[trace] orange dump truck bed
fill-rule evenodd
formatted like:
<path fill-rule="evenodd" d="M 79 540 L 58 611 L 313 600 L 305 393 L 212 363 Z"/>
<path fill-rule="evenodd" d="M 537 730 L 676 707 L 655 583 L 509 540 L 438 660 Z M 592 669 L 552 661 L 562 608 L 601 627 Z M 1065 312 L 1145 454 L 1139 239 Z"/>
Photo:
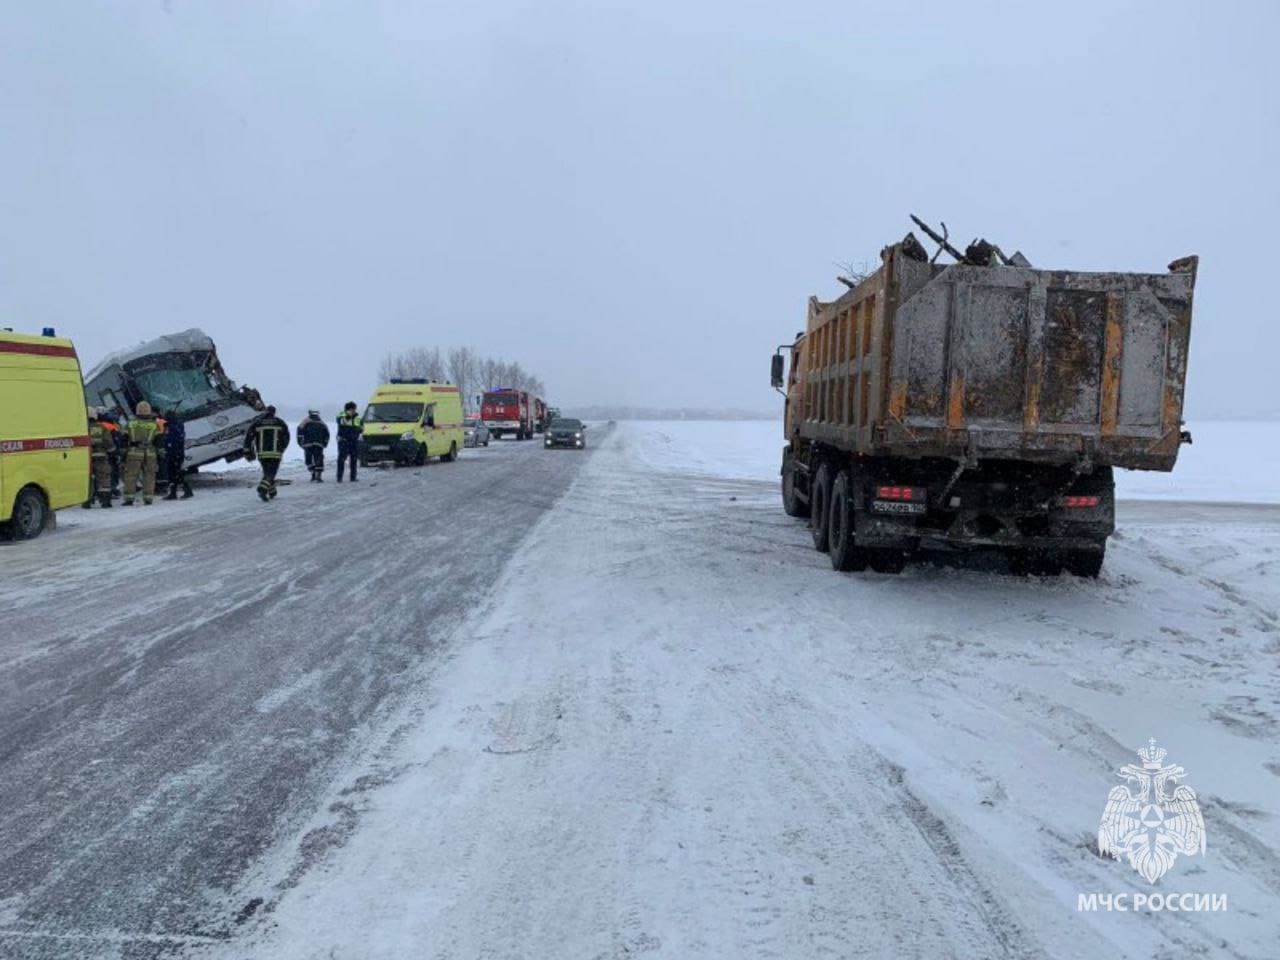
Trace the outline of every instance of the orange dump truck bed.
<path fill-rule="evenodd" d="M 1178 451 L 1197 258 L 1178 260 L 1163 274 L 1072 272 L 1013 266 L 942 265 L 915 259 L 898 243 L 883 250 L 881 267 L 837 300 L 827 303 L 810 298 L 807 331 L 798 343 L 788 397 L 787 433 L 862 455 L 1004 459 L 1065 463 L 1086 459 L 1098 464 L 1166 471 L 1173 467 Z"/>

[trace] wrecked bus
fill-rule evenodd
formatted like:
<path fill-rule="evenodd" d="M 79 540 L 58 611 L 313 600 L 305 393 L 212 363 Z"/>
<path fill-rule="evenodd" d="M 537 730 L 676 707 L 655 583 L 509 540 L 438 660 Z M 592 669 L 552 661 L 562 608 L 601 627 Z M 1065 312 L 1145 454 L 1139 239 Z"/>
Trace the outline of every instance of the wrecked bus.
<path fill-rule="evenodd" d="M 159 415 L 167 417 L 174 413 L 186 428 L 185 463 L 188 470 L 219 460 L 231 461 L 241 457 L 245 435 L 264 405 L 259 394 L 251 388 L 238 386 L 225 374 L 212 339 L 198 328 L 160 337 L 110 355 L 95 366 L 84 380 L 87 405 L 103 407 L 127 419 L 139 402 L 145 399 Z"/>

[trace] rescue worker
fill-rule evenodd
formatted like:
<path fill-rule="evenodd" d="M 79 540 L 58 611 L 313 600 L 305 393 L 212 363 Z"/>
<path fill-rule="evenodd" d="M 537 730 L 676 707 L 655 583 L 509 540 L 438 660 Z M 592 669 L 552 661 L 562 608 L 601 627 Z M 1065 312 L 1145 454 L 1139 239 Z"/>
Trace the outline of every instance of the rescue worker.
<path fill-rule="evenodd" d="M 82 505 L 86 509 L 90 509 L 95 498 L 103 508 L 111 508 L 111 475 L 110 458 L 114 451 L 115 441 L 113 433 L 107 428 L 105 408 L 91 408 L 86 409 L 89 416 L 89 430 L 91 454 L 90 498 Z"/>
<path fill-rule="evenodd" d="M 142 482 L 141 491 L 144 504 L 149 505 L 153 503 L 159 451 L 163 443 L 163 433 L 149 403 L 145 400 L 139 402 L 135 410 L 135 416 L 129 420 L 125 432 L 127 443 L 123 481 L 124 485 L 123 504 L 131 507 L 134 503 L 140 477 Z"/>
<path fill-rule="evenodd" d="M 311 482 L 323 482 L 324 457 L 325 449 L 330 439 L 330 431 L 321 418 L 319 412 L 313 409 L 308 412 L 308 417 L 297 426 L 297 441 L 304 449 L 306 465 L 311 475 Z"/>
<path fill-rule="evenodd" d="M 288 424 L 277 416 L 274 406 L 268 405 L 261 416 L 253 422 L 246 437 L 244 451 L 246 459 L 259 461 L 262 469 L 262 478 L 257 487 L 258 496 L 266 503 L 277 495 L 276 478 L 282 456 L 290 442 Z"/>
<path fill-rule="evenodd" d="M 357 481 L 357 465 L 359 441 L 363 431 L 363 422 L 357 411 L 356 402 L 350 401 L 344 405 L 343 413 L 337 418 L 338 450 L 337 481 L 342 482 L 345 461 L 350 460 L 350 478 L 353 483 Z"/>
<path fill-rule="evenodd" d="M 110 436 L 110 440 L 108 460 L 110 469 L 110 484 L 109 493 L 112 498 L 120 497 L 121 493 L 121 473 L 123 454 L 125 445 L 124 438 L 116 413 L 108 409 L 101 418 L 104 426 Z"/>
<path fill-rule="evenodd" d="M 176 411 L 169 411 L 164 438 L 165 467 L 169 490 L 165 500 L 176 500 L 179 484 L 183 490 L 182 499 L 188 499 L 194 495 L 186 475 L 185 464 L 185 425 L 178 419 Z"/>

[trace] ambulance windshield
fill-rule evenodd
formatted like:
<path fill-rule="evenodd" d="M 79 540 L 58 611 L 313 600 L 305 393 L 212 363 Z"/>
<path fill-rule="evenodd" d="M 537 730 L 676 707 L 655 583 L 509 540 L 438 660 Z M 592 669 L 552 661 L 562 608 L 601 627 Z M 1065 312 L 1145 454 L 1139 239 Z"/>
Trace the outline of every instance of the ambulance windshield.
<path fill-rule="evenodd" d="M 384 402 L 370 404 L 363 418 L 366 423 L 395 423 L 399 424 L 420 422 L 423 414 L 424 405 L 420 403 L 402 402 Z"/>

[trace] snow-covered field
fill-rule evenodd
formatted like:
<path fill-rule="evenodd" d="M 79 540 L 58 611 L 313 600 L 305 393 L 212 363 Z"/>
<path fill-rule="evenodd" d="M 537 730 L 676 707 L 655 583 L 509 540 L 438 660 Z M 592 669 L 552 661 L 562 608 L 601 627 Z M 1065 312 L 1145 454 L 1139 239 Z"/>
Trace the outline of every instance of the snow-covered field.
<path fill-rule="evenodd" d="M 1125 499 L 1172 499 L 1186 501 L 1280 503 L 1280 421 L 1204 421 L 1188 424 L 1194 443 L 1182 446 L 1176 469 L 1171 473 L 1120 470 L 1116 472 L 1118 495 Z M 643 425 L 654 429 L 651 438 L 657 450 L 665 448 L 689 471 L 740 479 L 775 480 L 778 475 L 782 443 L 781 423 L 773 421 L 746 421 L 710 424 L 703 422 L 665 422 Z"/>
<path fill-rule="evenodd" d="M 1199 425 L 1173 479 L 1123 476 L 1119 530 L 1099 581 L 1018 579 L 976 570 L 913 565 L 900 577 L 834 574 L 800 523 L 783 516 L 777 494 L 778 425 L 771 423 L 625 423 L 592 429 L 589 455 L 571 488 L 534 528 L 483 602 L 442 647 L 445 658 L 420 665 L 414 691 L 301 829 L 286 831 L 240 881 L 226 908 L 247 918 L 212 956 L 269 958 L 978 957 L 1277 957 L 1280 938 L 1280 517 L 1276 494 L 1277 425 Z M 1204 809 L 1207 853 L 1180 859 L 1155 887 L 1095 849 L 1098 821 L 1117 773 L 1152 736 L 1184 767 Z M 1226 893 L 1227 912 L 1078 912 L 1078 894 Z"/>

